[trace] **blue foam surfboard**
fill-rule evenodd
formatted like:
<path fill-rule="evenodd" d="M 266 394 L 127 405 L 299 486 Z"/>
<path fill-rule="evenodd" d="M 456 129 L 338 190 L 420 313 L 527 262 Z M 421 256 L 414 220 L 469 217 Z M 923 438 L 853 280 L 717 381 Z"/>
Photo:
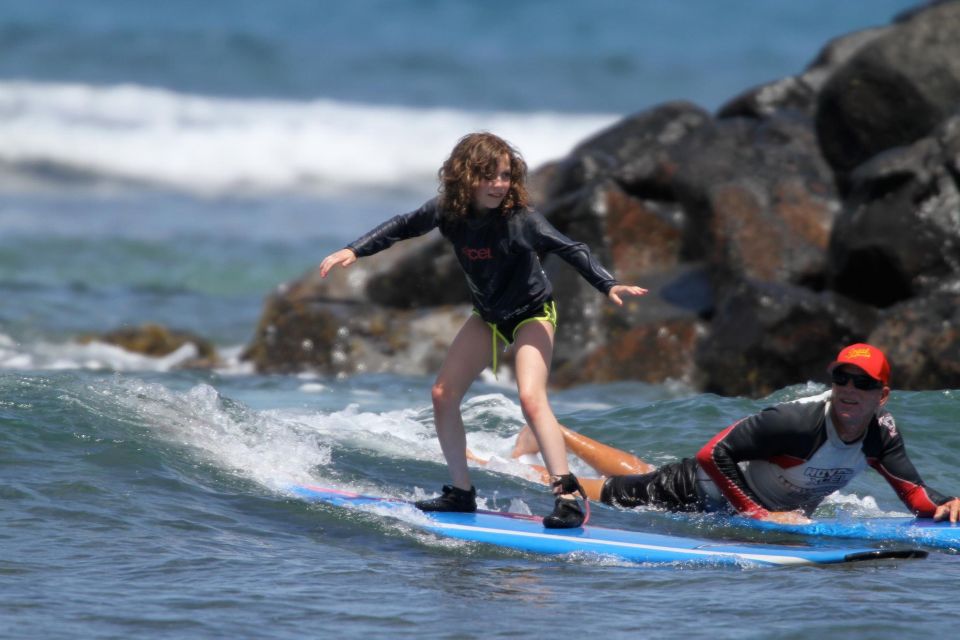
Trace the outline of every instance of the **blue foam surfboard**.
<path fill-rule="evenodd" d="M 539 518 L 517 514 L 482 511 L 474 513 L 425 513 L 417 511 L 417 522 L 410 523 L 439 535 L 541 554 L 592 553 L 611 556 L 639 563 L 690 563 L 720 565 L 754 565 L 777 566 L 827 564 L 890 558 L 923 558 L 927 553 L 914 548 L 880 549 L 857 545 L 783 545 L 739 543 L 588 526 L 576 529 L 546 529 Z M 416 509 L 411 503 L 352 493 L 319 486 L 296 485 L 289 489 L 303 499 L 349 508 L 374 508 L 396 511 Z"/>
<path fill-rule="evenodd" d="M 731 517 L 717 516 L 718 523 L 764 531 L 782 532 L 808 537 L 825 537 L 918 545 L 944 550 L 960 551 L 960 525 L 942 521 L 936 522 L 928 518 L 896 517 L 853 519 L 820 519 L 808 524 L 792 525 L 767 522 L 744 517 Z"/>

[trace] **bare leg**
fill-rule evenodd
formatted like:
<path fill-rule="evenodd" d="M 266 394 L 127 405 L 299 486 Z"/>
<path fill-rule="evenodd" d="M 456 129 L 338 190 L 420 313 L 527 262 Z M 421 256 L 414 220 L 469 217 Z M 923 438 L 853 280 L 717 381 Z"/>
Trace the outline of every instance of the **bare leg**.
<path fill-rule="evenodd" d="M 604 478 L 577 478 L 586 493 L 589 499 L 595 500 L 599 501 L 604 481 Z M 538 472 L 540 481 L 544 484 L 549 486 L 551 482 L 550 474 L 545 467 L 536 464 L 532 464 L 528 466 Z M 467 459 L 481 465 L 486 465 L 489 461 L 478 457 L 469 450 L 466 451 Z M 523 428 L 527 431 L 533 439 L 532 433 L 527 426 Z"/>
<path fill-rule="evenodd" d="M 490 329 L 478 316 L 471 316 L 461 328 L 450 347 L 432 390 L 435 426 L 442 452 L 447 462 L 453 485 L 461 489 L 469 490 L 471 486 L 467 463 L 465 431 L 460 410 L 461 401 L 472 383 L 484 368 L 490 364 L 492 338 Z"/>
<path fill-rule="evenodd" d="M 533 433 L 528 425 L 525 425 L 518 434 L 513 448 L 511 454 L 511 458 L 518 458 L 528 454 L 535 454 L 539 453 L 539 446 Z"/>
<path fill-rule="evenodd" d="M 541 453 L 547 468 L 531 465 L 540 472 L 544 483 L 549 485 L 551 476 L 569 473 L 566 455 L 568 448 L 604 476 L 652 472 L 656 468 L 628 453 L 603 444 L 560 425 L 549 405 L 546 388 L 553 348 L 553 326 L 543 321 L 525 324 L 517 333 L 515 368 L 521 407 L 528 424 L 520 431 L 512 453 L 513 458 L 530 453 Z M 603 479 L 579 478 L 580 482 L 589 498 L 599 500 Z M 464 465 L 468 457 L 484 465 L 482 460 L 464 450 Z"/>
<path fill-rule="evenodd" d="M 577 478 L 583 488 L 589 499 L 597 501 L 601 501 L 601 493 L 604 482 L 604 479 L 592 478 Z"/>
<path fill-rule="evenodd" d="M 570 451 L 579 457 L 605 477 L 616 475 L 643 474 L 654 471 L 656 467 L 629 453 L 609 446 L 567 428 L 563 426 L 562 431 L 566 445 Z"/>
<path fill-rule="evenodd" d="M 574 478 L 569 473 L 566 450 L 560 426 L 549 405 L 546 386 L 552 359 L 554 330 L 550 323 L 538 321 L 521 326 L 515 333 L 516 343 L 515 369 L 521 409 L 535 436 L 548 471 L 552 492 L 557 496 L 553 511 L 542 519 L 544 528 L 573 528 L 582 526 L 589 513 L 589 503 L 582 505 L 573 494 L 579 488 Z"/>
<path fill-rule="evenodd" d="M 655 470 L 654 466 L 627 452 L 606 445 L 561 425 L 561 429 L 567 450 L 578 456 L 602 475 L 608 477 L 614 475 L 643 474 Z M 527 454 L 537 453 L 536 442 L 529 427 L 525 426 L 519 433 L 512 454 L 514 458 Z"/>
<path fill-rule="evenodd" d="M 568 474 L 569 470 L 563 436 L 558 422 L 550 407 L 547 395 L 547 381 L 552 360 L 553 344 L 553 326 L 546 322 L 531 322 L 521 327 L 516 334 L 516 344 L 515 368 L 521 409 L 532 430 L 549 475 L 556 476 Z"/>

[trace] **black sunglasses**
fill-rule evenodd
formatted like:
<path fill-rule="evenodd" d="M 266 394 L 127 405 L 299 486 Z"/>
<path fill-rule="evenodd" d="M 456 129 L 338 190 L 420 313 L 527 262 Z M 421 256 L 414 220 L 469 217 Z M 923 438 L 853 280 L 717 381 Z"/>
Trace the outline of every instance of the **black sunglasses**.
<path fill-rule="evenodd" d="M 883 387 L 883 383 L 867 375 L 859 374 L 852 374 L 839 370 L 835 370 L 831 372 L 831 378 L 833 383 L 839 386 L 844 386 L 851 380 L 855 388 L 861 390 L 875 390 Z"/>

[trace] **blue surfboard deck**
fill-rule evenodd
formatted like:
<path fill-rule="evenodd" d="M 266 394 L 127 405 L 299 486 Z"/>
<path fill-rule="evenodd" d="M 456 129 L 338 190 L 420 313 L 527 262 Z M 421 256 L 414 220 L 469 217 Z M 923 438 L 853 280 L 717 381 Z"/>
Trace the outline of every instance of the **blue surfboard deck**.
<path fill-rule="evenodd" d="M 517 514 L 483 511 L 472 513 L 427 513 L 416 511 L 417 517 L 414 525 L 441 536 L 494 545 L 533 553 L 550 554 L 590 553 L 615 557 L 633 562 L 654 564 L 683 563 L 744 566 L 748 565 L 777 566 L 830 564 L 890 558 L 919 558 L 927 556 L 926 552 L 913 548 L 879 549 L 861 545 L 831 544 L 781 545 L 738 543 L 590 526 L 574 529 L 549 529 L 542 527 L 541 518 Z M 300 498 L 346 508 L 373 508 L 396 511 L 416 509 L 408 502 L 363 495 L 320 486 L 297 485 L 289 489 Z"/>
<path fill-rule="evenodd" d="M 853 519 L 820 519 L 808 524 L 791 525 L 766 522 L 744 517 L 716 516 L 718 524 L 764 531 L 788 533 L 811 538 L 832 538 L 916 545 L 943 550 L 960 552 L 960 525 L 942 521 L 936 522 L 928 518 L 896 517 Z"/>

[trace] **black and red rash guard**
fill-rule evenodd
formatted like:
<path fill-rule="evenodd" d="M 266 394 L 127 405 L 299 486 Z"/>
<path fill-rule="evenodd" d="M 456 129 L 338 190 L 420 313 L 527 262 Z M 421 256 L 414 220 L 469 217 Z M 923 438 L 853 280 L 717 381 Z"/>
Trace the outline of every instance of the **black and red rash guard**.
<path fill-rule="evenodd" d="M 540 307 L 551 297 L 552 287 L 543 271 L 538 253 L 554 253 L 571 265 L 594 287 L 606 295 L 617 282 L 613 276 L 597 262 L 585 244 L 571 240 L 559 232 L 539 213 L 530 209 L 516 209 L 505 215 L 494 209 L 453 222 L 443 218 L 434 198 L 413 212 L 396 216 L 382 224 L 347 246 L 359 257 L 372 255 L 389 247 L 398 241 L 422 235 L 437 227 L 453 246 L 470 288 L 473 304 L 483 320 L 493 323 L 501 323 Z"/>
<path fill-rule="evenodd" d="M 786 403 L 769 408 L 738 422 L 719 433 L 697 453 L 697 461 L 729 503 L 741 514 L 761 518 L 770 511 L 803 510 L 809 514 L 829 494 L 843 487 L 868 465 L 878 471 L 888 482 L 906 506 L 918 516 L 932 517 L 937 506 L 952 499 L 926 487 L 907 455 L 903 440 L 890 413 L 882 409 L 869 425 L 863 437 L 854 443 L 845 443 L 840 439 L 829 415 L 829 400 L 820 399 L 815 401 Z"/>

